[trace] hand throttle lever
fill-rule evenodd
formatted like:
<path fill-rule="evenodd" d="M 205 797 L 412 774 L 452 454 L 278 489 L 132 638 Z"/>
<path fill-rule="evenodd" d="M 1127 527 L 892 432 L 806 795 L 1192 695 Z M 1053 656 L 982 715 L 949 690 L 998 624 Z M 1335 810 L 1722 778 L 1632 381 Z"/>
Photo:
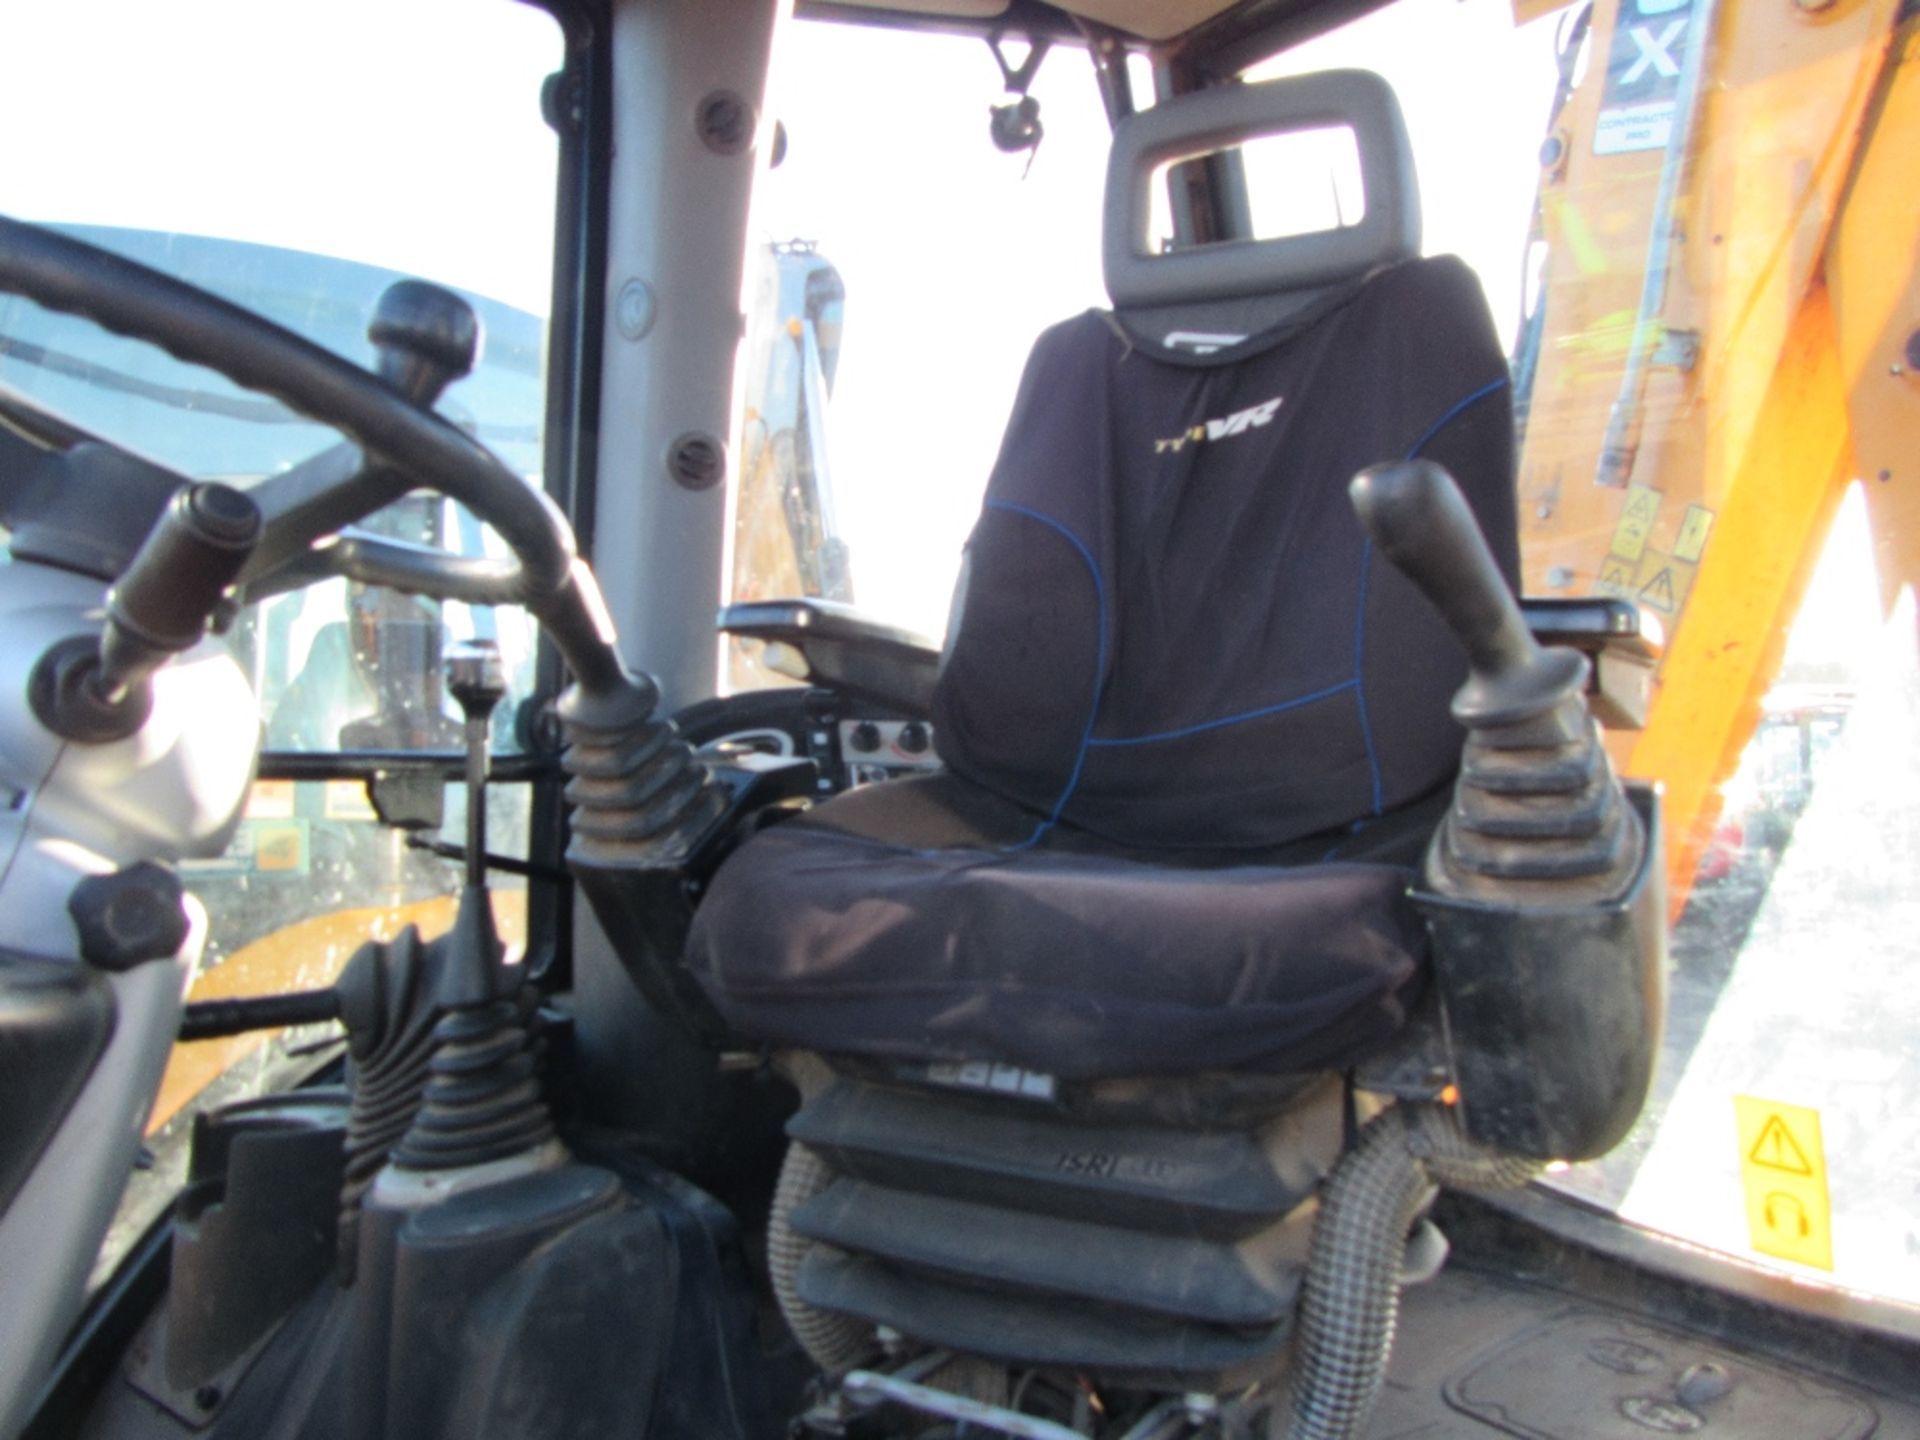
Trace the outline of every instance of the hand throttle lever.
<path fill-rule="evenodd" d="M 177 490 L 128 566 L 106 595 L 107 622 L 96 644 L 90 637 L 74 637 L 50 648 L 36 666 L 29 683 L 29 699 L 40 722 L 64 738 L 87 744 L 123 739 L 141 729 L 152 708 L 150 678 L 167 660 L 199 643 L 260 538 L 263 523 L 258 508 L 245 493 L 220 483 L 192 483 Z"/>

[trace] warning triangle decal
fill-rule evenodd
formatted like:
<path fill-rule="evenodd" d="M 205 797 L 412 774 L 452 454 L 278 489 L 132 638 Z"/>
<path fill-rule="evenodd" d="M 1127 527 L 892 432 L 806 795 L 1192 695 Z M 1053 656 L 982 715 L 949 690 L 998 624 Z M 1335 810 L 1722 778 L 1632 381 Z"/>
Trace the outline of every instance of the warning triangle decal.
<path fill-rule="evenodd" d="M 1805 1154 L 1780 1116 L 1776 1114 L 1769 1117 L 1749 1155 L 1749 1160 L 1756 1165 L 1802 1176 L 1811 1176 L 1814 1172 Z"/>

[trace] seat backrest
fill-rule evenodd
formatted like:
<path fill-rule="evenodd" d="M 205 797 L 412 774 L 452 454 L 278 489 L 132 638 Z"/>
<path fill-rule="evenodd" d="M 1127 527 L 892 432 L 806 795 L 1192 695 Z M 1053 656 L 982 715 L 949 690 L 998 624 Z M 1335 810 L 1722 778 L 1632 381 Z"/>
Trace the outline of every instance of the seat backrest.
<path fill-rule="evenodd" d="M 1117 126 L 1107 183 L 1105 272 L 1114 312 L 1090 311 L 1045 331 L 1031 353 L 967 555 L 935 704 L 937 747 L 951 769 L 1036 811 L 1042 832 L 1056 822 L 1154 848 L 1262 848 L 1362 824 L 1438 789 L 1457 768 L 1460 741 L 1447 701 L 1466 673 L 1464 655 L 1428 605 L 1369 545 L 1347 503 L 1347 481 L 1367 464 L 1419 455 L 1443 463 L 1459 480 L 1511 584 L 1518 574 L 1507 366 L 1475 277 L 1457 258 L 1418 259 L 1418 204 L 1405 128 L 1391 91 L 1378 77 L 1350 70 L 1224 89 L 1168 101 Z M 1354 131 L 1366 212 L 1358 224 L 1287 239 L 1231 242 L 1153 256 L 1146 247 L 1149 177 L 1169 160 L 1216 151 L 1248 137 L 1343 125 Z M 1216 337 L 1204 354 L 1181 339 L 1198 331 Z"/>

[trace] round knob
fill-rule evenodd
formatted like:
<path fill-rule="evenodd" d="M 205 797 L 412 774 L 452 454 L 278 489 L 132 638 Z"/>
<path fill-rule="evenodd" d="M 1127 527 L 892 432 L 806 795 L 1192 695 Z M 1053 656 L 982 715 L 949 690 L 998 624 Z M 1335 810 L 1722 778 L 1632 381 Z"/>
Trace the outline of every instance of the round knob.
<path fill-rule="evenodd" d="M 90 876 L 78 882 L 69 898 L 68 909 L 78 933 L 82 958 L 103 969 L 120 973 L 144 962 L 176 954 L 187 939 L 190 927 L 182 902 L 182 888 L 175 875 L 153 862 L 140 862 L 113 873 Z"/>
<path fill-rule="evenodd" d="M 906 753 L 917 755 L 926 751 L 930 743 L 930 733 L 926 725 L 915 720 L 902 727 L 898 740 L 899 748 Z"/>
<path fill-rule="evenodd" d="M 870 721 L 863 721 L 853 727 L 849 737 L 850 746 L 857 752 L 870 753 L 878 749 L 881 742 L 881 736 L 877 725 Z"/>
<path fill-rule="evenodd" d="M 446 687 L 470 719 L 487 717 L 504 694 L 506 687 L 504 667 L 497 643 L 490 639 L 477 638 L 454 643 L 445 651 Z"/>
<path fill-rule="evenodd" d="M 449 384 L 471 372 L 481 352 L 483 326 L 471 306 L 457 294 L 422 280 L 401 280 L 381 294 L 367 333 L 379 355 L 378 372 L 387 383 L 421 407 L 431 407 Z"/>

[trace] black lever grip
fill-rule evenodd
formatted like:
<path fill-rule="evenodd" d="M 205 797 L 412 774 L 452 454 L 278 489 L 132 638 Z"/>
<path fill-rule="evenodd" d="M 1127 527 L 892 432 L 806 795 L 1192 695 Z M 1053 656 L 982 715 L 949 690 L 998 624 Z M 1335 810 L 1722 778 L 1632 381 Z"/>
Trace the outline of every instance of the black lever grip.
<path fill-rule="evenodd" d="M 246 494 L 228 486 L 212 482 L 189 485 L 177 491 L 137 554 L 107 595 L 107 624 L 101 637 L 99 670 L 93 684 L 103 696 L 113 699 L 144 682 L 165 660 L 201 641 L 209 623 L 260 538 L 263 522 L 258 508 Z"/>
<path fill-rule="evenodd" d="M 258 506 L 246 494 L 218 483 L 199 483 L 179 488 L 106 598 L 106 623 L 97 640 L 86 634 L 70 636 L 44 651 L 29 677 L 28 700 L 34 714 L 52 733 L 81 744 L 100 744 L 125 739 L 140 730 L 152 711 L 151 675 L 176 654 L 197 645 L 258 542 L 264 526 Z"/>
<path fill-rule="evenodd" d="M 378 354 L 378 370 L 383 379 L 418 406 L 431 409 L 447 386 L 471 372 L 479 356 L 484 330 L 475 310 L 459 295 L 425 281 L 410 279 L 395 282 L 380 295 L 367 333 Z"/>
<path fill-rule="evenodd" d="M 1545 651 L 1536 644 L 1456 483 L 1443 467 L 1422 459 L 1381 464 L 1362 471 L 1351 483 L 1349 494 L 1361 524 L 1382 552 L 1431 602 L 1467 651 L 1472 675 L 1452 703 L 1456 719 L 1474 729 L 1510 725 L 1542 717 L 1585 686 L 1588 662 L 1576 652 L 1557 648 Z"/>

